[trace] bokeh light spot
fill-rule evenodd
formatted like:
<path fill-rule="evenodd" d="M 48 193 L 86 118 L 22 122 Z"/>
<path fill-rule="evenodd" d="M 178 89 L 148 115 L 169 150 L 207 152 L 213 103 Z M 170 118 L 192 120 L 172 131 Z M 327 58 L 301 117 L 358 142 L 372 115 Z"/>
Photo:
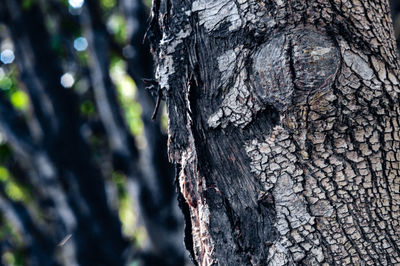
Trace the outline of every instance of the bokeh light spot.
<path fill-rule="evenodd" d="M 11 78 L 6 76 L 4 76 L 4 77 L 0 79 L 0 90 L 2 90 L 6 91 L 11 89 L 13 85 L 13 82 Z"/>
<path fill-rule="evenodd" d="M 12 182 L 8 182 L 5 187 L 5 191 L 8 196 L 13 200 L 16 201 L 20 201 L 24 200 L 24 193 L 22 190 L 16 183 Z"/>
<path fill-rule="evenodd" d="M 0 182 L 6 182 L 9 178 L 9 173 L 7 169 L 5 167 L 1 166 L 0 167 Z"/>
<path fill-rule="evenodd" d="M 28 106 L 29 102 L 29 99 L 26 93 L 20 90 L 19 90 L 12 93 L 10 98 L 11 102 L 16 109 L 22 110 L 26 110 Z"/>
<path fill-rule="evenodd" d="M 81 8 L 83 6 L 84 2 L 84 0 L 70 0 L 68 1 L 70 6 L 73 8 Z"/>
<path fill-rule="evenodd" d="M 65 88 L 70 88 L 74 85 L 75 81 L 75 80 L 72 74 L 67 72 L 68 73 L 63 74 L 61 77 L 60 81 L 61 85 Z"/>
<path fill-rule="evenodd" d="M 86 50 L 88 46 L 88 42 L 87 42 L 86 38 L 82 37 L 79 37 L 74 40 L 74 48 L 78 51 L 84 51 Z"/>
<path fill-rule="evenodd" d="M 13 51 L 9 49 L 6 49 L 2 51 L 0 55 L 0 60 L 5 64 L 10 64 L 14 61 L 15 57 L 14 53 Z"/>

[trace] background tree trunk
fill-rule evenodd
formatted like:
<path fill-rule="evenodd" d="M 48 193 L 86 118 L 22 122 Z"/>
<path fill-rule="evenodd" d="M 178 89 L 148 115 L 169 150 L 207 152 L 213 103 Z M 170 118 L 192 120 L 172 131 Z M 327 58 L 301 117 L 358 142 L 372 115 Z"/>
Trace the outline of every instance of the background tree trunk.
<path fill-rule="evenodd" d="M 167 137 L 162 131 L 160 115 L 155 121 L 151 119 L 155 101 L 143 82 L 143 78 L 151 78 L 153 67 L 150 52 L 143 39 L 147 23 L 147 8 L 141 0 L 117 1 L 82 1 L 83 6 L 77 7 L 78 2 L 53 0 L 42 1 L 5 0 L 0 3 L 0 135 L 0 264 L 40 266 L 51 265 L 172 265 L 186 265 L 187 258 L 183 243 L 183 218 L 176 201 L 173 167 L 169 163 L 166 149 Z M 27 98 L 27 108 L 23 111 L 12 102 L 10 88 L 4 85 L 4 80 L 9 80 L 15 90 Z M 112 78 L 112 60 L 126 64 L 125 84 L 117 83 Z M 16 64 L 6 63 L 3 57 L 4 44 L 14 51 Z M 9 184 L 12 177 L 20 194 L 26 194 L 17 199 L 10 191 Z M 136 89 L 138 97 L 122 95 L 122 89 L 130 84 L 133 95 Z M 119 20 L 120 40 L 113 31 L 110 24 Z M 84 39 L 88 47 L 79 50 L 75 45 L 75 40 Z M 68 74 L 73 82 L 66 87 L 62 81 L 63 74 Z M 132 126 L 133 113 L 140 122 Z M 135 133 L 132 128 L 139 131 L 142 124 L 144 133 Z M 91 112 L 82 110 L 88 105 Z M 132 109 L 134 103 L 141 107 Z M 128 79 L 128 73 L 134 81 Z M 122 66 L 119 71 L 125 72 Z M 20 235 L 22 240 L 16 241 Z"/>
<path fill-rule="evenodd" d="M 393 21 L 395 34 L 395 37 L 397 41 L 397 45 L 399 49 L 400 47 L 400 2 L 395 0 L 390 0 L 390 7 Z"/>
<path fill-rule="evenodd" d="M 153 18 L 149 35 L 157 62 L 156 77 L 166 99 L 169 118 L 169 157 L 179 168 L 179 184 L 182 195 L 181 206 L 186 218 L 186 245 L 199 265 L 394 265 L 400 263 L 400 186 L 399 88 L 399 65 L 388 1 L 326 0 L 313 1 L 299 0 L 282 1 L 224 0 L 169 1 L 155 0 L 153 4 Z"/>

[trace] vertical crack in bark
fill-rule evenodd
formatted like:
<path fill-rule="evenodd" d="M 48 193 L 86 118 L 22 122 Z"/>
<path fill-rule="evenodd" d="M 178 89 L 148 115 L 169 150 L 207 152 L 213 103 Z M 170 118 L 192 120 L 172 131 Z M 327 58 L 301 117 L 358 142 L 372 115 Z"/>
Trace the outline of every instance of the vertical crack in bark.
<path fill-rule="evenodd" d="M 245 261 L 246 265 L 251 265 L 251 258 L 253 254 L 251 248 L 243 246 L 243 243 L 241 230 L 242 230 L 241 226 L 240 219 L 232 208 L 227 198 L 224 198 L 223 202 L 230 225 L 231 232 L 233 236 L 235 242 L 238 249 L 237 252 L 244 253 L 245 253 L 246 260 Z"/>
<path fill-rule="evenodd" d="M 176 178 L 175 182 L 176 182 L 178 197 L 178 202 L 180 209 L 181 209 L 184 216 L 185 222 L 184 237 L 184 241 L 186 249 L 189 251 L 192 261 L 193 262 L 195 266 L 199 265 L 198 264 L 195 257 L 193 240 L 192 229 L 192 225 L 190 211 L 190 207 L 188 203 L 186 202 L 184 197 L 181 191 L 179 186 L 180 184 L 179 177 L 181 170 L 181 166 L 179 163 L 175 163 L 175 172 Z"/>

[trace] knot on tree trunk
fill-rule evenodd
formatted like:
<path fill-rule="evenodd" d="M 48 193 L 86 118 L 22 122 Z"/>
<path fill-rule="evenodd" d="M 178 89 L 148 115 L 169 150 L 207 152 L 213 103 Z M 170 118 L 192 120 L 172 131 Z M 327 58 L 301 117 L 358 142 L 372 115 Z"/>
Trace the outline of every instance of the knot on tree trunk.
<path fill-rule="evenodd" d="M 264 104 L 270 105 L 280 111 L 285 111 L 292 105 L 305 103 L 308 97 L 323 89 L 329 88 L 333 82 L 340 65 L 339 49 L 335 43 L 327 34 L 318 32 L 304 27 L 293 32 L 282 33 L 267 40 L 254 54 L 251 75 L 255 94 L 259 97 Z"/>

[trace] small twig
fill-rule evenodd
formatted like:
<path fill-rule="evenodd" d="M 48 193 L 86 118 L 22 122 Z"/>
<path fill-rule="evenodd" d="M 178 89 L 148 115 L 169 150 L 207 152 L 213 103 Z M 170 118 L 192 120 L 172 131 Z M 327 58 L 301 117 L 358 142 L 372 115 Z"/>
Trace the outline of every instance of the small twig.
<path fill-rule="evenodd" d="M 152 115 L 152 119 L 153 121 L 156 120 L 157 115 L 160 104 L 161 103 L 162 95 L 161 89 L 158 89 L 158 94 L 156 103 L 155 108 Z"/>
<path fill-rule="evenodd" d="M 72 237 L 72 234 L 68 234 L 65 238 L 64 236 L 64 239 L 60 241 L 61 242 L 57 245 L 60 246 L 64 246 L 68 240 Z"/>

